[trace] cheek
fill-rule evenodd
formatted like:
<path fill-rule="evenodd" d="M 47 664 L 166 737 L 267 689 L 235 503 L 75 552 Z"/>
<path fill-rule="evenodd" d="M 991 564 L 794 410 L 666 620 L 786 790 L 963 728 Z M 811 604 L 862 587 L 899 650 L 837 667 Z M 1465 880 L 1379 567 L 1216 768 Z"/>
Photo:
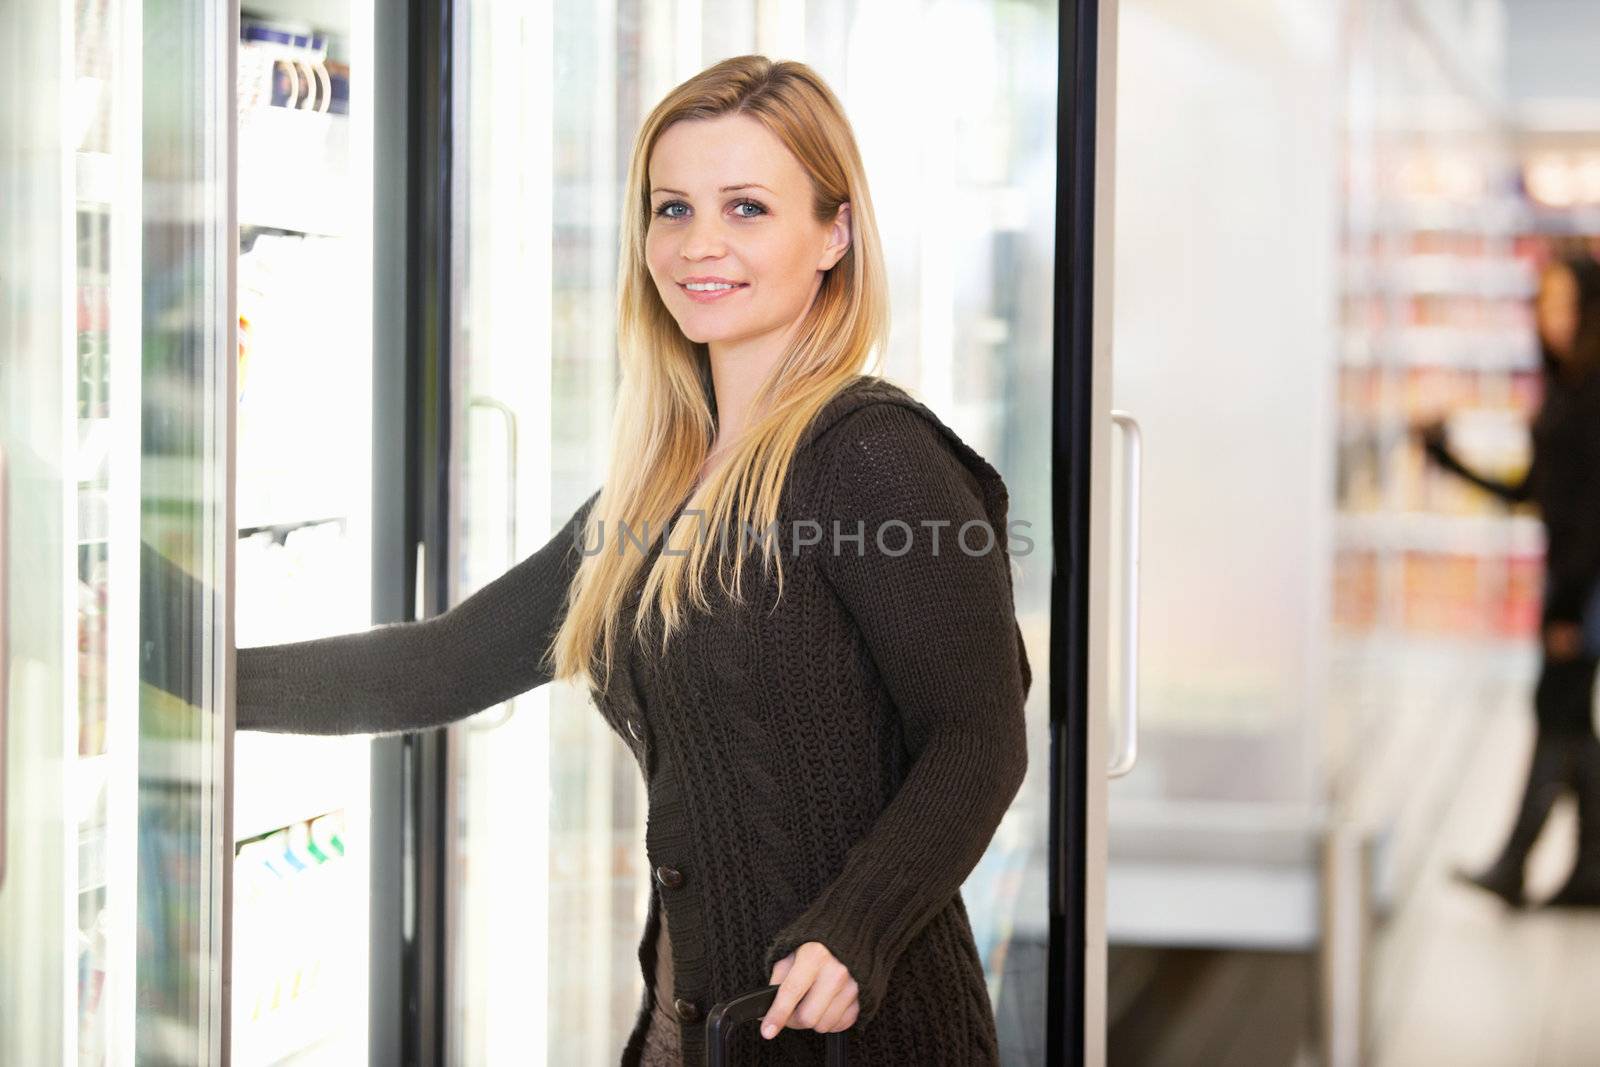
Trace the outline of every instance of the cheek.
<path fill-rule="evenodd" d="M 670 249 L 658 229 L 652 229 L 646 234 L 645 257 L 647 266 L 653 276 L 659 284 L 670 257 Z"/>
<path fill-rule="evenodd" d="M 675 280 L 675 253 L 669 242 L 647 242 L 645 253 L 646 265 L 656 289 L 658 297 L 663 304 L 670 308 L 676 308 L 681 295 L 677 288 Z"/>
<path fill-rule="evenodd" d="M 810 242 L 804 233 L 790 232 L 777 235 L 758 250 L 753 251 L 754 262 L 764 275 L 770 289 L 797 298 L 804 298 L 815 275 L 815 264 Z"/>

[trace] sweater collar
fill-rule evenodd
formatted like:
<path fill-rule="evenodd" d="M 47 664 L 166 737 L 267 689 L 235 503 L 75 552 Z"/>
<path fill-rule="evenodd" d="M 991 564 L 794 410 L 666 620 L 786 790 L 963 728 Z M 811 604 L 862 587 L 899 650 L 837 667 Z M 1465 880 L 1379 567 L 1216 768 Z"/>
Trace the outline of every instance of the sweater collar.
<path fill-rule="evenodd" d="M 986 510 L 991 522 L 1002 535 L 1005 530 L 1009 500 L 1004 481 L 997 470 L 928 407 L 907 392 L 904 388 L 881 376 L 862 374 L 846 383 L 822 408 L 801 438 L 799 448 L 803 450 L 817 438 L 850 414 L 868 405 L 879 403 L 897 404 L 915 412 L 937 428 L 983 488 Z"/>

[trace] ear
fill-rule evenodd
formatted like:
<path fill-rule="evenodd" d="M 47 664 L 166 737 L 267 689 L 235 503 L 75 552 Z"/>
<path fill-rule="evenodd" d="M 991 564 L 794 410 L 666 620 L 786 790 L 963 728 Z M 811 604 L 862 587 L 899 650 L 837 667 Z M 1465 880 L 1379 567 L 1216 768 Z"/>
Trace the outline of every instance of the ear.
<path fill-rule="evenodd" d="M 818 271 L 830 270 L 851 248 L 852 220 L 850 203 L 846 202 L 840 205 L 829 228 L 828 241 L 818 265 Z"/>

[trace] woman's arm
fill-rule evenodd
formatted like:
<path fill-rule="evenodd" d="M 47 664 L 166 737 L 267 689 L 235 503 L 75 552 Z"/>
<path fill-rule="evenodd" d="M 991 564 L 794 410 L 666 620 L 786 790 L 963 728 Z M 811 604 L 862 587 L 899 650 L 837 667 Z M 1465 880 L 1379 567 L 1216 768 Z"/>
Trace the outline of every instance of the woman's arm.
<path fill-rule="evenodd" d="M 1421 435 L 1426 454 L 1442 468 L 1489 492 L 1508 503 L 1520 503 L 1530 500 L 1533 480 L 1533 470 L 1532 465 L 1522 479 L 1514 484 L 1487 477 L 1470 469 L 1449 450 L 1443 426 L 1439 423 L 1433 423 L 1421 429 Z"/>
<path fill-rule="evenodd" d="M 870 1022 L 882 1003 L 892 971 L 907 945 L 952 898 L 977 864 L 1021 784 L 1028 764 L 1024 706 L 1031 679 L 1016 622 L 1004 528 L 995 532 L 995 546 L 984 554 L 968 555 L 957 540 L 963 524 L 977 520 L 965 542 L 975 551 L 983 546 L 988 519 L 976 481 L 936 427 L 915 411 L 888 403 L 867 405 L 826 432 L 818 516 L 824 530 L 821 570 L 858 626 L 901 719 L 912 762 L 907 777 L 868 833 L 850 848 L 842 870 L 813 903 L 779 932 L 764 954 L 767 971 L 805 942 L 820 941 L 848 970 L 860 988 L 858 1026 Z M 886 555 L 875 545 L 879 525 L 898 518 L 913 529 L 912 548 L 901 556 Z M 854 532 L 859 519 L 866 534 L 863 555 L 847 540 L 835 554 L 829 531 Z M 883 542 L 896 550 L 906 537 L 903 528 L 890 526 Z M 943 520 L 936 555 L 926 520 Z"/>
<path fill-rule="evenodd" d="M 237 728 L 245 730 L 307 734 L 395 733 L 442 726 L 495 705 L 551 680 L 542 656 L 565 617 L 567 590 L 582 558 L 583 525 L 599 494 L 598 489 L 542 548 L 443 614 L 424 621 L 383 625 L 365 632 L 237 650 Z"/>

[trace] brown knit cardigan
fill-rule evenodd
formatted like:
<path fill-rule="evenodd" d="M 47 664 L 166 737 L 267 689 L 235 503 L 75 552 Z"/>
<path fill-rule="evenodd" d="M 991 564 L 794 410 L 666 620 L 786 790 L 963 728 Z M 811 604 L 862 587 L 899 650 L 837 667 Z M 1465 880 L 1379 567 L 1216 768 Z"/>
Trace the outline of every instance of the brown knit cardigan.
<path fill-rule="evenodd" d="M 635 756 L 649 788 L 645 846 L 654 880 L 649 917 L 637 948 L 645 988 L 620 1063 L 637 1067 L 651 1010 L 660 907 L 668 911 L 676 1001 L 686 1065 L 705 1062 L 705 1013 L 718 1002 L 765 985 L 775 963 L 807 941 L 822 942 L 859 983 L 860 1012 L 847 1040 L 855 1067 L 998 1065 L 997 1028 L 960 886 L 976 865 L 1022 782 L 1027 764 L 1024 713 L 1032 675 L 1014 614 L 1005 486 L 998 472 L 922 404 L 885 379 L 861 375 L 829 402 L 803 436 L 779 502 L 785 585 L 780 600 L 754 552 L 745 564 L 742 607 L 711 586 L 715 613 L 692 612 L 665 652 L 624 642 L 610 692 L 590 691 L 598 711 Z M 303 733 L 383 733 L 443 726 L 551 680 L 537 662 L 560 621 L 565 589 L 584 549 L 617 550 L 613 529 L 582 537 L 597 491 L 544 547 L 440 617 L 312 641 L 238 650 L 238 728 Z M 737 1036 L 733 1064 L 822 1064 L 822 1034 L 792 1028 L 764 1041 L 752 1025 Z M 628 624 L 639 602 L 640 577 L 628 599 Z"/>

